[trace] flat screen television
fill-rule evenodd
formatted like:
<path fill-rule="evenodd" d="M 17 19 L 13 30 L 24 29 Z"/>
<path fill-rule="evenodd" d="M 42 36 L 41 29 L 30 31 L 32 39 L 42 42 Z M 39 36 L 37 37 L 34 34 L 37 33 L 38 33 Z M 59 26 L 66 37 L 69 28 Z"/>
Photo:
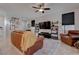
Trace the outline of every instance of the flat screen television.
<path fill-rule="evenodd" d="M 51 28 L 51 24 L 50 21 L 45 21 L 47 22 L 40 22 L 39 24 L 39 28 L 42 29 L 50 29 Z"/>
<path fill-rule="evenodd" d="M 74 25 L 74 12 L 69 12 L 71 13 L 62 14 L 62 25 Z"/>

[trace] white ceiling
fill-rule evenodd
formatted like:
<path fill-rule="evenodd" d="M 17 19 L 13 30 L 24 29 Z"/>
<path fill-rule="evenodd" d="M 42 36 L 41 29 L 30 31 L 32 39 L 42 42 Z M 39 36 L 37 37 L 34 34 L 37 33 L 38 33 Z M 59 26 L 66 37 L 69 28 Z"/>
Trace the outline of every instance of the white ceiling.
<path fill-rule="evenodd" d="M 75 9 L 79 8 L 79 4 L 77 3 L 46 3 L 46 7 L 50 7 L 52 9 L 48 11 L 44 11 L 46 12 L 43 14 L 39 12 L 35 13 L 35 9 L 34 9 L 31 7 L 37 4 L 31 3 L 0 3 L 0 9 L 1 9 L 7 12 L 9 14 L 7 15 L 16 16 L 29 18 L 38 17 L 43 15 L 52 13 L 57 11 L 60 10 L 65 9 L 63 10 L 67 9 L 71 9 L 69 10 L 74 9 Z"/>

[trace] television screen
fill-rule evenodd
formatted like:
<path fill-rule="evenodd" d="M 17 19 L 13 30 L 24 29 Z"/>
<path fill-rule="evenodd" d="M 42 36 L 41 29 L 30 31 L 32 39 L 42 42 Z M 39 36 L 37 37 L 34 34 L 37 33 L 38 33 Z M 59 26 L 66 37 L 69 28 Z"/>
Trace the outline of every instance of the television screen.
<path fill-rule="evenodd" d="M 62 25 L 74 25 L 74 12 L 69 12 L 71 13 L 62 14 Z"/>
<path fill-rule="evenodd" d="M 40 30 L 41 29 L 50 29 L 51 27 L 50 21 L 46 21 L 48 22 L 43 22 L 39 23 Z"/>
<path fill-rule="evenodd" d="M 40 23 L 39 24 L 40 29 L 44 29 L 44 23 L 42 22 Z"/>

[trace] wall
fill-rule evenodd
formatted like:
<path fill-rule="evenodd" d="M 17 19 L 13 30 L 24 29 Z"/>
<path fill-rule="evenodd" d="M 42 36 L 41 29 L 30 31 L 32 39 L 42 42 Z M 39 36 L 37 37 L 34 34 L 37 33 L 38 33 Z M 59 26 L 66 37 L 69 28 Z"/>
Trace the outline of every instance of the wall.
<path fill-rule="evenodd" d="M 76 9 L 75 12 L 75 16 L 76 14 L 75 19 L 75 29 L 79 30 L 79 9 Z"/>
<path fill-rule="evenodd" d="M 42 22 L 49 21 L 53 22 L 51 21 L 59 21 L 58 16 L 60 15 L 57 13 L 53 13 L 49 14 L 46 14 L 42 16 L 35 19 L 36 24 L 37 23 Z M 46 32 L 49 32 L 50 34 L 51 30 L 47 29 L 40 29 L 41 33 L 42 31 Z"/>
<path fill-rule="evenodd" d="M 58 23 L 59 21 L 58 26 L 60 26 L 59 22 L 60 24 L 60 11 L 55 11 L 57 12 L 53 12 L 49 14 L 46 14 L 40 17 L 35 18 L 35 23 L 43 22 L 48 21 L 52 21 L 50 22 L 54 21 L 58 21 Z M 40 29 L 39 32 L 46 32 L 51 33 L 51 29 Z M 58 29 L 58 31 L 59 31 L 59 30 Z M 59 33 L 58 32 L 58 34 L 59 34 Z"/>
<path fill-rule="evenodd" d="M 61 12 L 61 15 L 65 13 L 74 12 L 75 12 L 75 25 L 74 26 L 70 25 L 72 26 L 67 25 L 69 26 L 66 26 L 66 34 L 68 30 L 75 30 L 73 29 L 79 30 L 79 9 L 74 9 L 72 10 L 63 10 L 63 12 Z M 58 32 L 62 33 L 63 29 L 63 26 L 60 26 L 60 31 Z M 61 24 L 62 22 L 62 16 L 61 18 Z"/>
<path fill-rule="evenodd" d="M 0 26 L 1 28 L 2 26 L 2 30 L 0 27 L 0 35 L 1 40 L 5 39 L 6 37 L 6 12 L 5 11 L 0 9 Z"/>
<path fill-rule="evenodd" d="M 59 29 L 58 32 L 59 38 L 60 40 L 60 33 L 64 33 L 64 26 L 62 26 L 62 14 L 71 12 L 75 12 L 75 25 L 70 25 L 66 26 L 65 30 L 66 28 L 65 32 L 66 31 L 67 34 L 68 30 L 72 30 L 76 29 L 79 30 L 79 9 L 67 10 L 69 9 L 65 10 L 63 9 L 56 12 L 54 12 L 50 14 L 44 15 L 35 19 L 36 20 L 36 24 L 37 23 L 45 21 L 49 21 L 58 20 L 59 24 L 58 22 Z M 50 32 L 50 30 L 39 30 L 42 31 Z"/>
<path fill-rule="evenodd" d="M 67 9 L 67 10 L 65 9 L 65 10 L 64 9 L 60 12 L 60 22 L 59 22 L 59 35 L 60 35 L 60 33 L 66 33 L 66 34 L 68 33 L 68 30 L 74 30 L 75 29 L 75 25 L 66 25 L 66 26 L 64 26 L 62 25 L 62 14 L 69 13 L 69 12 L 75 12 L 74 10 L 69 10 Z M 59 37 L 60 37 L 60 36 Z"/>
<path fill-rule="evenodd" d="M 66 34 L 68 30 L 70 30 L 70 29 L 79 29 L 79 20 L 78 19 L 79 19 L 79 9 L 73 9 L 73 10 L 68 9 L 67 10 L 66 9 L 64 10 L 64 9 L 61 10 L 61 9 L 60 10 L 56 10 L 56 11 L 52 10 L 52 12 L 50 14 L 49 13 L 48 14 L 45 13 L 45 15 L 41 15 L 41 17 L 38 16 L 37 18 L 33 18 L 33 19 L 35 19 L 36 23 L 43 22 L 43 21 L 53 21 L 53 20 L 58 20 L 59 23 L 58 22 L 59 30 L 58 30 L 58 33 L 60 35 L 60 33 L 64 33 L 64 27 L 62 26 L 62 17 L 60 16 L 65 13 L 72 12 L 74 11 L 75 12 L 75 26 L 66 26 Z M 50 30 L 40 30 L 40 31 L 50 32 Z M 0 12 L 0 14 L 5 14 L 4 12 Z M 30 21 L 28 18 L 27 21 Z M 59 37 L 61 37 L 59 36 Z M 31 18 L 32 19 L 32 18 Z M 29 23 L 30 23 L 30 22 Z M 22 27 L 22 26 L 21 26 Z"/>

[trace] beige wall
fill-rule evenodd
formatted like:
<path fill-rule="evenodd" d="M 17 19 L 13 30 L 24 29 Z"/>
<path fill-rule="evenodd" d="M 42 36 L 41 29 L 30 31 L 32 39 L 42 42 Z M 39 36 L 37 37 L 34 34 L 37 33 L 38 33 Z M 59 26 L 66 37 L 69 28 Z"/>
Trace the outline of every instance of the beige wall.
<path fill-rule="evenodd" d="M 0 38 L 3 38 L 1 40 L 5 39 L 6 37 L 6 20 L 5 22 L 6 18 L 6 12 L 0 9 L 0 27 L 3 27 L 1 28 L 3 29 L 0 28 Z"/>
<path fill-rule="evenodd" d="M 55 12 L 56 13 L 52 13 L 50 14 L 44 15 L 35 19 L 36 20 L 36 24 L 37 23 L 45 21 L 49 21 L 47 20 L 51 21 L 55 20 L 55 19 L 59 21 L 58 25 L 59 27 L 59 32 L 58 30 L 59 37 L 60 39 L 60 33 L 64 33 L 64 27 L 62 25 L 62 14 L 71 12 L 75 12 L 75 25 L 73 26 L 66 26 L 66 32 L 67 34 L 68 30 L 72 30 L 76 29 L 79 30 L 79 9 L 69 10 L 64 10 L 63 8 L 63 10 Z M 50 32 L 50 30 L 40 30 L 42 31 L 46 31 Z"/>
<path fill-rule="evenodd" d="M 64 30 L 63 29 L 62 23 L 62 19 L 61 15 L 64 13 L 73 12 L 75 12 L 75 27 L 71 26 L 73 27 L 69 26 L 66 28 L 70 30 L 71 29 L 79 29 L 79 9 L 72 9 L 74 10 L 66 9 L 68 10 L 60 9 L 62 10 L 51 11 L 53 12 L 46 14 L 45 12 L 45 15 L 41 15 L 41 17 L 38 16 L 37 18 L 33 18 L 34 19 L 36 20 L 36 23 L 46 21 L 50 20 L 48 21 L 58 20 L 60 22 L 58 23 L 59 29 L 58 34 L 60 35 L 61 32 L 62 34 Z M 50 32 L 50 30 L 40 30 L 42 31 L 46 31 Z M 0 12 L 0 14 L 6 14 L 4 12 Z M 27 21 L 29 20 L 28 18 Z M 59 35 L 59 37 L 60 37 L 60 36 Z M 31 18 L 31 19 L 32 19 L 32 18 Z"/>
<path fill-rule="evenodd" d="M 79 29 L 79 9 L 76 9 L 75 12 L 75 27 L 78 31 Z"/>

